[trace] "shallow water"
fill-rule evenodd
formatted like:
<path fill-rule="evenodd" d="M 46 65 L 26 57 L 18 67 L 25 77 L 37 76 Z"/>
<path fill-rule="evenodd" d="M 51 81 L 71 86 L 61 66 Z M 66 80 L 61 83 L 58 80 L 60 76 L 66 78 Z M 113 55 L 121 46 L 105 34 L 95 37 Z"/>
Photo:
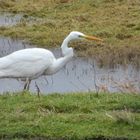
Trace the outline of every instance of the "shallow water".
<path fill-rule="evenodd" d="M 51 76 L 43 76 L 37 79 L 32 81 L 30 88 L 30 91 L 34 92 L 37 90 L 35 86 L 35 82 L 36 82 L 42 92 L 46 94 L 51 93 L 57 92 L 61 93 L 70 92 L 93 91 L 99 91 L 120 92 L 140 92 L 140 70 L 138 70 L 134 68 L 130 65 L 124 67 L 124 66 L 117 65 L 115 68 L 111 68 L 107 67 L 102 68 L 98 67 L 98 66 L 95 60 L 90 58 L 82 58 L 74 57 L 72 61 L 67 64 L 64 68 L 57 73 Z M 13 40 L 9 38 L 0 38 L 0 57 L 4 56 L 13 52 L 20 49 L 23 49 L 31 47 L 36 47 L 19 40 Z M 8 92 L 6 91 L 15 92 L 23 90 L 24 82 L 16 80 L 17 79 L 0 79 L 0 92 Z M 59 47 L 58 49 L 56 49 L 52 50 L 56 57 L 61 57 L 61 51 Z"/>
<path fill-rule="evenodd" d="M 0 26 L 12 26 L 20 22 L 20 19 L 21 21 L 22 15 L 21 14 L 17 14 L 15 15 L 8 13 L 1 13 L 0 16 Z"/>
<path fill-rule="evenodd" d="M 41 19 L 41 18 L 34 17 L 32 16 L 27 16 L 26 18 L 26 15 L 20 13 L 18 14 L 3 13 L 0 13 L 0 27 L 2 27 L 13 26 L 17 24 L 22 23 L 30 25 L 34 24 L 43 23 L 47 21 Z"/>

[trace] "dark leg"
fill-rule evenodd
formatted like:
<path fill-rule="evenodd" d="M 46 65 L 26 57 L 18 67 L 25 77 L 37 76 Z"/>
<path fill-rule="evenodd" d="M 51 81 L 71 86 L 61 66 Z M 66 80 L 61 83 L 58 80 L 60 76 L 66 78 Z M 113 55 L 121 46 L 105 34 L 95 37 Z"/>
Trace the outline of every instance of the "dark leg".
<path fill-rule="evenodd" d="M 35 86 L 37 89 L 37 94 L 40 99 L 40 90 L 36 82 L 35 81 Z"/>
<path fill-rule="evenodd" d="M 31 80 L 28 80 L 28 81 L 27 85 L 26 90 L 29 91 Z"/>
<path fill-rule="evenodd" d="M 26 90 L 27 84 L 27 82 L 25 82 L 23 90 Z"/>
<path fill-rule="evenodd" d="M 26 79 L 25 84 L 23 90 L 27 90 L 28 91 L 30 86 L 31 80 L 27 78 Z"/>

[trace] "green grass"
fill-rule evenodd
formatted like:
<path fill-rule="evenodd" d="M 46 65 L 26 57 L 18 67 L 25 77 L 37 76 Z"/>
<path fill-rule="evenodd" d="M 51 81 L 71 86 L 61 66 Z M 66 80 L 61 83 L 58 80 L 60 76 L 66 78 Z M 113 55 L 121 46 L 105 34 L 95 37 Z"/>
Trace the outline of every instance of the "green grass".
<path fill-rule="evenodd" d="M 140 1 L 138 0 L 133 1 L 127 0 L 64 0 L 38 0 L 30 0 L 32 1 L 24 0 L 17 1 L 11 0 L 7 0 L 3 1 L 0 1 L 0 11 L 16 13 L 20 13 L 24 14 L 24 19 L 19 24 L 14 27 L 8 28 L 0 27 L 0 34 L 6 36 L 10 36 L 14 38 L 18 38 L 25 39 L 30 42 L 39 46 L 48 48 L 60 46 L 64 38 L 70 31 L 77 30 L 90 35 L 95 35 L 104 39 L 104 43 L 97 43 L 86 41 L 78 42 L 70 44 L 78 50 L 79 55 L 90 56 L 100 56 L 99 60 L 102 59 L 104 64 L 105 63 L 113 62 L 118 63 L 127 63 L 131 61 L 135 64 L 139 65 L 139 61 L 140 39 Z M 32 16 L 39 20 L 39 22 L 35 22 L 31 25 L 25 20 L 30 16 Z M 76 48 L 75 46 L 80 46 Z"/>
<path fill-rule="evenodd" d="M 0 95 L 0 138 L 7 139 L 33 139 L 37 138 L 48 139 L 79 140 L 98 139 L 103 140 L 107 139 L 112 140 L 124 140 L 122 139 L 131 140 L 135 139 L 138 140 L 140 137 L 140 96 L 133 94 L 99 94 L 98 98 L 97 95 L 93 93 L 67 94 L 62 95 L 58 94 L 46 95 L 48 96 L 43 95 L 39 98 L 35 95 L 31 95 L 28 93 L 20 94 L 12 94 Z"/>

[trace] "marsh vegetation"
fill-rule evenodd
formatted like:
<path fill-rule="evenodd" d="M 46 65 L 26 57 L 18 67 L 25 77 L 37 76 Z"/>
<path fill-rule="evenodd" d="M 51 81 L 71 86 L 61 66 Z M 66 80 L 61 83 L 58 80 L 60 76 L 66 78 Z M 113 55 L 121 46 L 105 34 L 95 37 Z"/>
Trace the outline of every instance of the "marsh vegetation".
<path fill-rule="evenodd" d="M 0 20 L 0 32 L 1 36 L 10 37 L 15 40 L 19 39 L 32 44 L 36 45 L 36 47 L 43 47 L 49 49 L 58 48 L 61 44 L 63 40 L 68 33 L 73 30 L 77 30 L 87 34 L 94 35 L 104 39 L 104 42 L 100 43 L 99 42 L 79 41 L 74 41 L 69 44 L 75 48 L 78 57 L 88 57 L 87 62 L 89 58 L 92 63 L 87 64 L 81 61 L 85 68 L 80 68 L 86 73 L 91 74 L 90 70 L 92 66 L 92 80 L 87 79 L 87 81 L 93 81 L 93 84 L 88 85 L 83 83 L 83 80 L 78 78 L 83 74 L 80 75 L 81 72 L 76 70 L 79 68 L 75 68 L 75 73 L 77 73 L 75 81 L 80 84 L 75 86 L 73 79 L 67 81 L 72 89 L 77 89 L 73 91 L 76 91 L 82 89 L 86 89 L 86 91 L 96 90 L 110 91 L 111 86 L 115 87 L 119 87 L 119 92 L 139 92 L 139 80 L 140 54 L 140 24 L 139 20 L 140 16 L 139 12 L 140 10 L 140 4 L 139 0 L 132 1 L 126 0 L 118 0 L 120 1 L 112 0 L 101 0 L 97 1 L 93 0 L 50 0 L 46 1 L 42 0 L 38 1 L 34 0 L 30 1 L 26 0 L 22 1 L 7 0 L 3 1 L 0 1 L 0 9 L 1 13 Z M 1 42 L 1 52 L 6 51 L 1 56 L 8 54 L 13 51 L 26 47 L 29 47 L 29 45 L 25 43 L 17 43 L 21 41 L 13 41 L 15 43 L 10 43 L 11 41 L 4 41 L 4 46 Z M 67 66 L 67 67 L 63 72 L 58 74 L 69 79 L 71 76 L 68 77 L 69 69 L 73 70 L 76 64 L 77 66 L 79 62 L 75 62 Z M 124 75 L 122 79 L 117 80 L 117 74 L 119 78 L 119 76 Z M 9 50 L 5 50 L 8 45 L 10 46 Z M 4 38 L 3 40 L 11 40 L 8 38 Z M 13 45 L 20 47 L 15 49 Z M 19 87 L 22 85 L 16 83 Z M 66 75 L 62 75 L 62 73 L 66 73 Z M 56 76 L 54 76 L 54 79 L 57 79 Z M 50 87 L 52 90 L 53 88 L 51 85 Z M 57 91 L 63 91 L 58 89 L 57 89 Z M 100 70 L 101 72 L 95 72 Z M 60 84 L 54 84 L 55 86 Z M 66 90 L 70 92 L 72 90 Z M 104 71 L 102 74 L 102 69 Z M 47 90 L 42 90 L 45 92 Z M 51 91 L 55 92 L 56 90 Z M 94 79 L 98 79 L 97 81 Z"/>
<path fill-rule="evenodd" d="M 98 0 L 100 1 L 92 0 L 48 0 L 46 1 L 42 0 L 38 1 L 34 0 L 30 1 L 26 0 L 17 1 L 13 0 L 2 0 L 0 3 L 0 11 L 4 12 L 8 12 L 16 14 L 22 14 L 23 16 L 22 20 L 16 25 L 12 27 L 7 28 L 3 27 L 0 28 L 0 34 L 5 36 L 9 36 L 15 38 L 25 39 L 31 43 L 42 47 L 49 48 L 56 47 L 60 46 L 63 39 L 69 32 L 73 30 L 77 30 L 85 33 L 98 36 L 104 39 L 104 43 L 101 44 L 97 43 L 93 43 L 86 41 L 84 43 L 78 42 L 72 42 L 72 46 L 77 50 L 80 56 L 93 56 L 97 58 L 99 62 L 106 65 L 114 63 L 125 64 L 132 63 L 137 66 L 139 66 L 140 50 L 140 21 L 139 23 L 140 15 L 140 1 L 138 0 L 133 1 L 127 0 Z M 26 19 L 33 16 L 36 20 L 32 24 L 28 24 L 29 20 Z"/>
<path fill-rule="evenodd" d="M 58 48 L 65 37 L 70 31 L 75 30 L 91 35 L 95 35 L 104 39 L 103 43 L 84 41 L 73 41 L 70 45 L 75 48 L 78 57 L 88 57 L 88 59 L 77 59 L 68 65 L 53 78 L 52 77 L 47 81 L 41 78 L 38 82 L 47 89 L 51 89 L 50 93 L 55 92 L 70 92 L 70 94 L 63 94 L 41 95 L 39 99 L 34 93 L 22 92 L 17 93 L 7 92 L 0 96 L 0 139 L 6 140 L 9 139 L 22 139 L 61 140 L 138 140 L 140 137 L 140 98 L 139 94 L 140 88 L 140 60 L 140 0 L 134 0 L 62 0 L 0 0 L 0 48 L 0 57 L 4 56 L 14 51 L 35 46 L 50 49 Z M 0 90 L 11 87 L 17 90 L 21 88 L 21 84 L 8 81 L 9 80 L 0 80 Z M 110 94 L 107 84 L 114 84 L 114 88 L 119 88 L 114 94 Z M 75 88 L 80 87 L 79 93 L 71 93 L 71 89 L 76 92 Z M 64 87 L 70 87 L 70 90 L 63 88 Z M 85 89 L 89 92 L 84 93 Z M 94 90 L 96 93 L 90 92 Z M 45 89 L 44 93 L 47 93 Z M 118 91 L 123 93 L 118 93 Z"/>

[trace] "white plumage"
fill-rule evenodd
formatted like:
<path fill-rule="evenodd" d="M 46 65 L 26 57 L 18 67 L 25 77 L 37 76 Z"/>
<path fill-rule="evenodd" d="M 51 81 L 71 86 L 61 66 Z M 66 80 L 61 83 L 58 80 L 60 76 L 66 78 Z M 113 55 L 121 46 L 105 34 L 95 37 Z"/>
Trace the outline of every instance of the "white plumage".
<path fill-rule="evenodd" d="M 36 78 L 41 75 L 42 75 L 45 70 L 55 61 L 55 58 L 53 54 L 49 51 L 45 49 L 37 48 L 33 48 L 29 49 L 26 49 L 17 51 L 9 55 L 2 58 L 0 58 L 0 77 L 4 78 L 8 77 L 17 78 L 27 78 L 32 79 Z"/>

